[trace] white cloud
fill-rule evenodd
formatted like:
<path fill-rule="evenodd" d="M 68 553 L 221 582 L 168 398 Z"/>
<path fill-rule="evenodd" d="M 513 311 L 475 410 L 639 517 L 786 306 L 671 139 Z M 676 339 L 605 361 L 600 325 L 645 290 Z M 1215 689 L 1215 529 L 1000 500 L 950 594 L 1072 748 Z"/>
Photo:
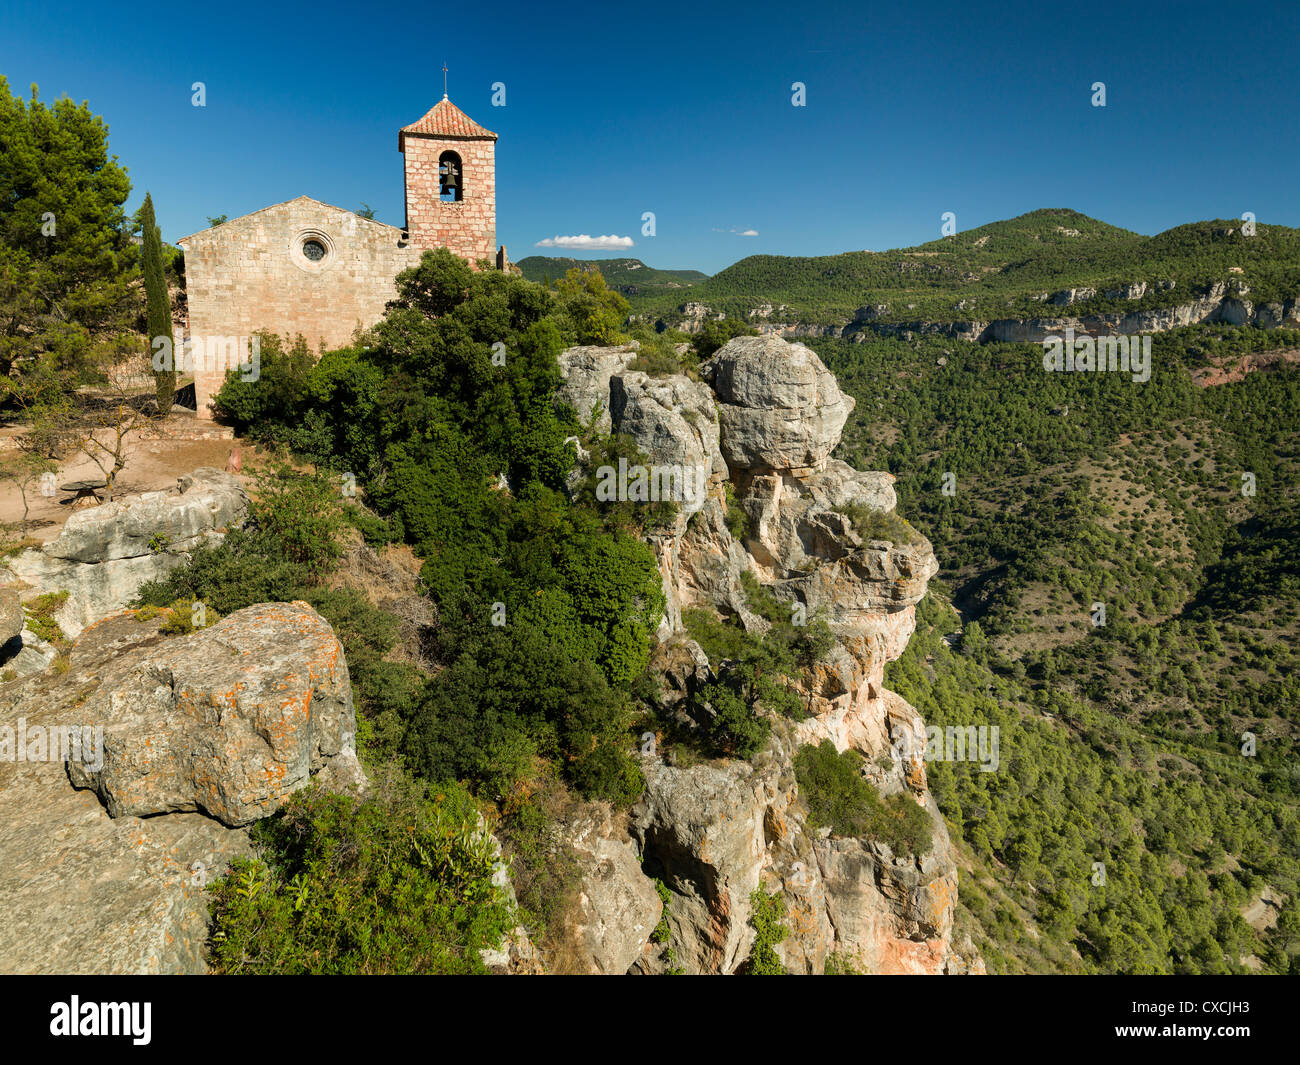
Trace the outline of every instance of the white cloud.
<path fill-rule="evenodd" d="M 635 246 L 632 237 L 611 235 L 593 236 L 583 234 L 579 235 L 556 236 L 538 241 L 535 246 L 580 250 L 604 250 L 629 248 Z"/>
<path fill-rule="evenodd" d="M 739 234 L 742 236 L 750 237 L 753 236 L 758 236 L 759 234 L 757 230 L 753 229 L 746 229 Z"/>
<path fill-rule="evenodd" d="M 724 233 L 749 237 L 758 236 L 759 232 L 755 229 L 749 228 L 743 229 L 738 226 L 732 226 L 727 228 L 713 227 L 713 232 Z"/>

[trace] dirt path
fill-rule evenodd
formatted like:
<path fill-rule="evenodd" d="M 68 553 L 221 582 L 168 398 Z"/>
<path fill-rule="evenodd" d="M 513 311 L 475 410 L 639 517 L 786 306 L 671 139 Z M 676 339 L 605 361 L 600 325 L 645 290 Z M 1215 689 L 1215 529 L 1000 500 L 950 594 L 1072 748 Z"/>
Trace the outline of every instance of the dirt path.
<path fill-rule="evenodd" d="M 192 415 L 173 414 L 164 425 L 162 437 L 145 439 L 133 434 L 128 443 L 128 461 L 118 478 L 115 493 L 118 497 L 174 487 L 179 476 L 203 465 L 224 470 L 231 447 L 242 446 L 246 466 L 253 450 L 234 437 L 232 432 L 210 422 L 200 422 Z M 67 493 L 59 492 L 52 498 L 42 497 L 39 482 L 28 486 L 29 515 L 28 536 L 44 543 L 56 537 L 70 513 Z M 56 472 L 57 484 L 83 479 L 103 479 L 100 471 L 86 456 L 75 453 L 66 456 Z M 20 492 L 11 482 L 0 482 L 0 521 L 14 526 L 22 520 L 23 506 Z M 0 449 L 9 450 L 22 427 L 0 428 Z M 16 540 L 22 533 L 15 527 L 7 535 Z M 216 438 L 199 439 L 204 433 Z"/>

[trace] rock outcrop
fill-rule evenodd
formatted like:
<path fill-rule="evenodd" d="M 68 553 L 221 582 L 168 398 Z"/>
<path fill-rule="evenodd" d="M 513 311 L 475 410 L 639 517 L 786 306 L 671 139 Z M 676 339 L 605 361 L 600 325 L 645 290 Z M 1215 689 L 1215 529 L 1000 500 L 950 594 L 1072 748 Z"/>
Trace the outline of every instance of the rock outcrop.
<path fill-rule="evenodd" d="M 1048 317 L 924 319 L 881 321 L 890 308 L 882 304 L 860 307 L 851 319 L 831 324 L 773 321 L 760 318 L 755 324 L 762 336 L 786 338 L 833 336 L 865 340 L 872 333 L 903 337 L 934 335 L 979 342 L 1007 342 L 1040 343 L 1045 337 L 1062 335 L 1068 327 L 1080 335 L 1131 335 L 1162 332 L 1195 324 L 1220 322 L 1266 329 L 1300 327 L 1300 294 L 1283 300 L 1255 301 L 1245 298 L 1250 291 L 1239 283 L 1230 288 L 1228 281 L 1217 281 L 1201 286 L 1200 292 L 1177 304 L 1160 295 L 1162 306 L 1122 311 L 1109 310 L 1066 317 Z M 1107 299 L 1133 301 L 1173 291 L 1176 283 L 1165 280 L 1156 282 L 1134 281 L 1102 293 Z M 707 320 L 724 316 L 697 301 L 661 321 L 691 333 L 700 331 Z M 1051 306 L 1070 307 L 1097 297 L 1095 289 L 1081 288 L 1038 295 L 1032 298 Z"/>
<path fill-rule="evenodd" d="M 572 407 L 581 422 L 585 424 L 593 414 L 597 415 L 597 427 L 603 432 L 611 432 L 610 401 L 610 380 L 613 375 L 623 373 L 638 354 L 639 345 L 635 343 L 615 347 L 581 346 L 568 349 L 561 354 L 558 361 L 564 381 L 557 393 L 557 398 Z"/>
<path fill-rule="evenodd" d="M 160 645 L 152 654 L 102 685 L 79 709 L 84 722 L 104 730 L 103 764 L 93 768 L 77 761 L 68 763 L 73 785 L 95 789 L 113 817 L 201 811 L 231 827 L 244 826 L 273 812 L 284 798 L 323 770 L 333 783 L 359 785 L 363 777 L 355 753 L 355 720 L 344 650 L 328 623 L 304 602 L 264 604 L 243 609 L 190 636 Z"/>
<path fill-rule="evenodd" d="M 727 477 L 727 468 L 719 448 L 720 434 L 719 415 L 709 386 L 680 375 L 656 378 L 642 372 L 630 372 L 610 378 L 610 408 L 613 431 L 629 436 L 656 466 L 680 472 L 679 522 L 683 522 L 702 507 L 709 483 L 718 484 Z M 674 492 L 673 483 L 661 481 L 660 485 Z"/>
<path fill-rule="evenodd" d="M 0 684 L 0 893 L 6 917 L 0 924 L 0 971 L 30 973 L 202 973 L 208 918 L 204 885 L 251 849 L 244 825 L 253 813 L 263 817 L 310 773 L 333 786 L 360 787 L 350 741 L 355 730 L 346 662 L 329 628 L 305 603 L 253 606 L 191 636 L 164 638 L 160 618 L 122 610 L 84 629 L 69 653 L 69 667 Z"/>
<path fill-rule="evenodd" d="M 858 471 L 830 457 L 854 405 L 812 350 L 769 336 L 732 339 L 699 370 L 715 401 L 719 455 L 705 500 L 674 527 L 648 537 L 659 559 L 668 606 L 653 664 L 661 678 L 657 711 L 684 726 L 687 697 L 712 677 L 710 662 L 682 630 L 681 611 L 690 606 L 709 606 L 760 634 L 768 623 L 751 610 L 741 576 L 749 574 L 795 614 L 824 617 L 834 638 L 831 650 L 801 684 L 810 716 L 798 724 L 775 720 L 769 745 L 751 760 L 722 759 L 681 766 L 654 753 L 642 758 L 647 790 L 632 812 L 631 830 L 649 875 L 661 879 L 671 892 L 664 914 L 675 964 L 686 973 L 743 972 L 752 945 L 751 894 L 758 889 L 783 895 L 790 935 L 776 948 L 790 972 L 821 973 L 832 952 L 871 972 L 961 972 L 981 969 L 950 943 L 958 874 L 946 830 L 926 787 L 924 767 L 913 739 L 925 732 L 917 711 L 882 685 L 885 663 L 901 654 L 914 628 L 914 611 L 938 565 L 929 543 L 896 515 L 891 475 Z M 930 814 L 933 843 L 924 855 L 894 855 L 883 841 L 837 837 L 809 829 L 792 764 L 798 746 L 823 740 L 863 753 L 869 781 L 884 795 L 904 793 Z M 652 464 L 688 461 L 714 438 L 697 430 L 713 424 L 698 383 L 683 375 L 656 379 L 608 368 L 612 362 L 587 349 L 582 356 L 601 380 L 585 382 L 577 359 L 568 360 L 566 388 L 578 395 L 609 387 L 612 430 L 630 431 Z M 653 396 L 665 415 L 625 420 L 629 396 Z M 691 419 L 669 419 L 670 403 L 690 397 Z M 662 971 L 644 951 L 633 971 Z"/>
<path fill-rule="evenodd" d="M 641 862 L 624 825 L 618 824 L 607 807 L 592 803 L 569 815 L 560 827 L 560 836 L 576 861 L 579 880 L 578 896 L 568 931 L 575 955 L 573 967 L 578 973 L 620 975 L 628 972 L 641 958 L 662 914 L 663 905 L 652 883 L 642 872 Z"/>
<path fill-rule="evenodd" d="M 68 592 L 67 598 L 54 617 L 66 635 L 74 637 L 92 622 L 128 604 L 146 581 L 158 579 L 185 562 L 195 547 L 220 540 L 225 531 L 242 525 L 248 515 L 249 499 L 237 477 L 205 466 L 178 480 L 176 489 L 145 493 L 71 513 L 57 538 L 40 548 L 25 551 L 9 561 L 0 579 L 23 584 L 25 599 L 49 592 Z"/>
<path fill-rule="evenodd" d="M 701 367 L 701 375 L 710 382 L 716 395 L 723 439 L 723 455 L 731 468 L 797 471 L 822 467 L 836 444 L 856 401 L 840 392 L 835 378 L 812 350 L 801 344 L 789 344 L 773 336 L 734 338 Z"/>

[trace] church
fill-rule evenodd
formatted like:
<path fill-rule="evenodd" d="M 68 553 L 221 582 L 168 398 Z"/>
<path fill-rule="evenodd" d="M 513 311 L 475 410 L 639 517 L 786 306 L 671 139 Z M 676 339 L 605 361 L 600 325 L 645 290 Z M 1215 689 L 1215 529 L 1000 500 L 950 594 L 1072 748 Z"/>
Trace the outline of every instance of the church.
<path fill-rule="evenodd" d="M 405 226 L 401 229 L 304 196 L 230 220 L 176 241 L 184 251 L 188 313 L 186 337 L 193 355 L 197 407 L 200 417 L 211 418 L 210 400 L 225 380 L 226 365 L 204 355 L 263 330 L 291 337 L 301 334 L 313 350 L 346 346 L 358 328 L 366 328 L 378 321 L 396 292 L 395 275 L 417 264 L 423 250 L 444 247 L 475 264 L 482 260 L 507 270 L 506 249 L 496 247 L 495 188 L 495 135 L 459 110 L 445 95 L 418 121 L 399 130 L 398 147 L 404 158 Z"/>

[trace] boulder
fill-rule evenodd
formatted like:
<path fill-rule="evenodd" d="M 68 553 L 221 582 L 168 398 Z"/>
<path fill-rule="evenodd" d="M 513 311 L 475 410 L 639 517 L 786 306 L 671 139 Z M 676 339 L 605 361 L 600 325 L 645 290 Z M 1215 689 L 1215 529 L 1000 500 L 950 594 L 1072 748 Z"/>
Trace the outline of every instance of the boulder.
<path fill-rule="evenodd" d="M 177 489 L 144 493 L 72 513 L 58 537 L 42 549 L 49 558 L 95 564 L 145 556 L 162 551 L 185 552 L 206 541 L 207 533 L 241 523 L 246 516 L 249 498 L 237 478 L 206 466 L 180 479 Z"/>
<path fill-rule="evenodd" d="M 208 921 L 207 881 L 224 873 L 232 858 L 252 855 L 246 829 L 232 829 L 197 812 L 155 817 L 111 817 L 93 792 L 71 787 L 66 762 L 53 755 L 50 744 L 44 759 L 0 757 L 0 895 L 6 918 L 0 922 L 0 972 L 86 974 L 203 973 Z M 49 736 L 60 726 L 80 732 L 87 723 L 85 700 L 101 685 L 114 686 L 125 672 L 168 643 L 159 633 L 161 618 L 144 621 L 124 611 L 87 629 L 72 648 L 69 670 L 0 683 L 0 744 L 26 736 L 30 756 L 33 735 Z"/>
<path fill-rule="evenodd" d="M 26 550 L 8 562 L 8 577 L 23 584 L 25 599 L 48 592 L 68 591 L 68 598 L 54 616 L 64 633 L 73 638 L 91 623 L 129 604 L 145 582 L 159 579 L 186 561 L 194 547 L 219 541 L 227 530 L 241 526 L 248 516 L 249 500 L 238 478 L 205 466 L 179 479 L 175 489 L 132 496 L 72 513 L 57 538 L 39 549 Z"/>
<path fill-rule="evenodd" d="M 103 766 L 69 763 L 69 774 L 74 786 L 95 789 L 114 818 L 199 810 L 229 826 L 242 826 L 272 813 L 284 798 L 328 766 L 330 783 L 356 782 L 355 720 L 344 650 L 327 622 L 304 602 L 263 604 L 238 611 L 208 628 L 166 643 L 97 690 L 79 710 L 86 724 L 104 727 Z"/>
<path fill-rule="evenodd" d="M 721 453 L 730 467 L 746 469 L 797 470 L 821 468 L 838 442 L 844 425 L 856 402 L 840 391 L 834 376 L 809 347 L 768 336 L 733 338 L 700 368 L 702 376 L 711 383 L 717 396 L 722 434 Z"/>

